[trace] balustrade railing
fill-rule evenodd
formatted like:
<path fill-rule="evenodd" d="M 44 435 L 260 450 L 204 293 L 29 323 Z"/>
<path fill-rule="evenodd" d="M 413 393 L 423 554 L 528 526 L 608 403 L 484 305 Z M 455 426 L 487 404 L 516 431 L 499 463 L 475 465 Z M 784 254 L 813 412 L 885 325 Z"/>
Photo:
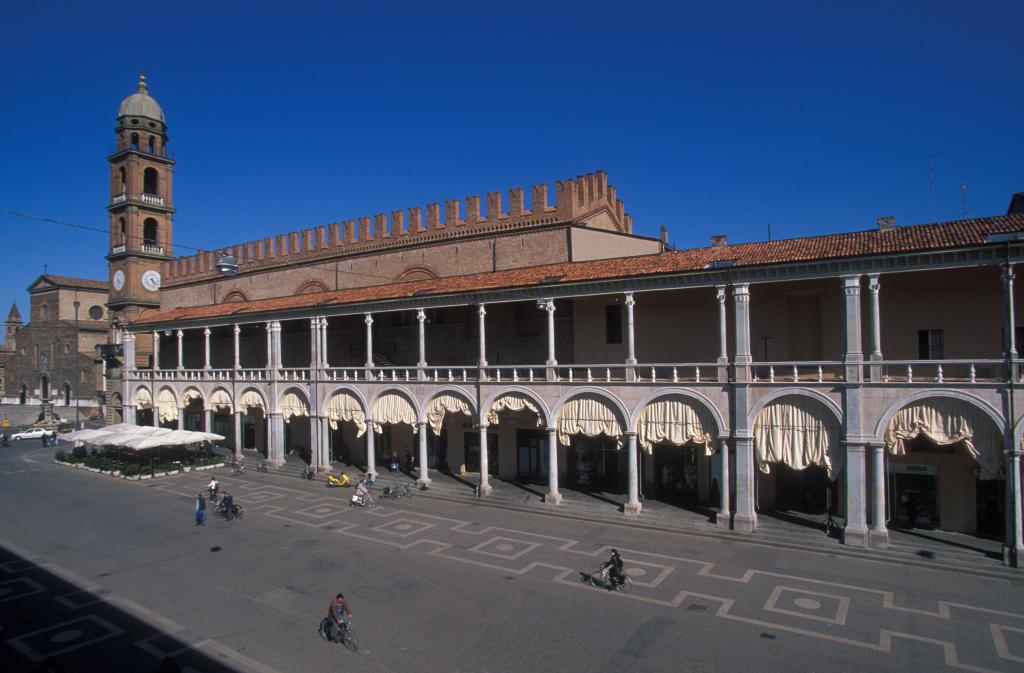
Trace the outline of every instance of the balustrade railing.
<path fill-rule="evenodd" d="M 921 383 L 949 384 L 997 383 L 1006 381 L 1006 359 L 953 359 L 951 360 L 885 360 L 866 363 L 867 367 L 880 369 L 880 383 Z M 1019 359 L 1015 364 L 1016 375 L 1020 383 L 1021 368 Z"/>
<path fill-rule="evenodd" d="M 140 196 L 142 202 L 154 205 L 164 205 L 164 198 L 160 196 L 152 194 L 147 194 L 145 193 Z"/>
<path fill-rule="evenodd" d="M 751 364 L 751 376 L 753 381 L 761 383 L 818 383 L 844 381 L 845 377 L 844 370 L 844 363 L 840 361 L 785 361 L 781 362 L 756 362 Z"/>

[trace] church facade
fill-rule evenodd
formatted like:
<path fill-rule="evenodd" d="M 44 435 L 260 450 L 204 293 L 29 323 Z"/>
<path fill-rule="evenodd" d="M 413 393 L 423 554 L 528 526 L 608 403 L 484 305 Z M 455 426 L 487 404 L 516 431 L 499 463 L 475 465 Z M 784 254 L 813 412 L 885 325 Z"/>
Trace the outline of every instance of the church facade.
<path fill-rule="evenodd" d="M 1022 406 L 1014 266 L 1024 253 L 1024 214 L 900 227 L 884 218 L 870 231 L 736 245 L 717 235 L 708 247 L 674 251 L 657 239 L 636 236 L 619 196 L 602 171 L 526 190 L 518 188 L 344 221 L 184 257 L 172 255 L 170 162 L 160 156 L 167 130 L 156 102 L 136 98 L 118 122 L 128 144 L 111 158 L 111 310 L 119 316 L 125 367 L 118 392 L 125 421 L 214 431 L 227 436 L 237 452 L 260 451 L 274 466 L 297 458 L 323 471 L 342 461 L 374 470 L 384 461 L 411 458 L 424 487 L 441 474 L 468 475 L 486 498 L 494 478 L 537 483 L 554 508 L 566 489 L 594 490 L 617 497 L 626 516 L 643 516 L 641 494 L 714 511 L 719 526 L 742 532 L 756 529 L 760 512 L 833 512 L 842 522 L 846 545 L 887 545 L 889 527 L 927 527 L 1002 538 L 1008 564 L 1022 554 L 1020 460 Z M 145 191 L 148 170 L 155 171 L 155 191 Z"/>

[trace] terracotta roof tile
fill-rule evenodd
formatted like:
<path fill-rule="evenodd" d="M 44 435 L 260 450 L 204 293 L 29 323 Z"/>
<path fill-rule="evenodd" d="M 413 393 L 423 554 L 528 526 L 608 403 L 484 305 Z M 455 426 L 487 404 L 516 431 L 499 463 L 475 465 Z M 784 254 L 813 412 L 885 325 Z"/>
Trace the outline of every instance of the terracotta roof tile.
<path fill-rule="evenodd" d="M 643 256 L 557 264 L 445 278 L 402 282 L 321 293 L 282 297 L 245 302 L 179 308 L 149 315 L 135 323 L 136 325 L 273 312 L 318 306 L 334 306 L 415 296 L 530 287 L 555 282 L 559 284 L 646 276 L 702 270 L 715 261 L 732 260 L 735 267 L 757 266 L 793 262 L 933 250 L 982 244 L 989 234 L 1024 231 L 1024 213 L 1005 216 L 894 228 L 886 231 L 873 230 L 782 240 L 690 249 Z"/>

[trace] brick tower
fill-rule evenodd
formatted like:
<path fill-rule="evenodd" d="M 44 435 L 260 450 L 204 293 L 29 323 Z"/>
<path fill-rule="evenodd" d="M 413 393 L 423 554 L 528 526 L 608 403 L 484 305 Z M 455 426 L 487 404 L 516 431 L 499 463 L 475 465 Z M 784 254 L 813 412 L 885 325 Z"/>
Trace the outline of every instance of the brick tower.
<path fill-rule="evenodd" d="M 172 241 L 173 202 L 172 195 L 172 176 L 174 163 L 166 151 L 168 137 L 163 111 L 157 102 L 148 94 L 146 80 L 142 74 L 136 91 L 121 102 L 117 119 L 115 151 L 109 156 L 111 188 L 108 208 L 110 232 L 109 262 L 110 288 L 108 306 L 112 315 L 121 323 L 132 322 L 145 308 L 158 308 L 160 304 L 161 267 L 165 261 L 173 258 Z"/>

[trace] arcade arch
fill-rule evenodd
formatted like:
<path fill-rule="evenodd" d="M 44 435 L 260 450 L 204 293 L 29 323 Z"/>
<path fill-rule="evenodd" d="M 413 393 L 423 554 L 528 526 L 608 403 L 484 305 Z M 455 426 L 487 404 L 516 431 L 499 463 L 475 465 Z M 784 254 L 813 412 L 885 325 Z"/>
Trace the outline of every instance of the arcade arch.
<path fill-rule="evenodd" d="M 598 490 L 616 493 L 625 493 L 627 489 L 628 464 L 623 446 L 627 415 L 619 401 L 600 391 L 590 390 L 576 393 L 561 402 L 555 413 L 557 436 L 559 444 L 559 466 L 564 464 L 567 484 L 585 490 Z"/>
<path fill-rule="evenodd" d="M 329 427 L 328 438 L 331 461 L 343 462 L 350 465 L 359 463 L 365 465 L 366 453 L 365 440 L 361 439 L 367 433 L 367 423 L 364 403 L 358 393 L 348 389 L 341 389 L 334 392 L 328 399 L 325 412 Z"/>
<path fill-rule="evenodd" d="M 293 388 L 285 391 L 278 405 L 284 424 L 284 435 L 285 457 L 295 456 L 307 464 L 312 464 L 311 444 L 310 410 L 308 400 L 305 393 L 301 389 Z"/>
<path fill-rule="evenodd" d="M 241 449 L 246 450 L 257 450 L 265 460 L 268 456 L 268 436 L 267 407 L 265 399 L 260 391 L 254 388 L 243 390 L 238 400 L 238 408 L 242 415 L 240 420 L 241 432 Z"/>

